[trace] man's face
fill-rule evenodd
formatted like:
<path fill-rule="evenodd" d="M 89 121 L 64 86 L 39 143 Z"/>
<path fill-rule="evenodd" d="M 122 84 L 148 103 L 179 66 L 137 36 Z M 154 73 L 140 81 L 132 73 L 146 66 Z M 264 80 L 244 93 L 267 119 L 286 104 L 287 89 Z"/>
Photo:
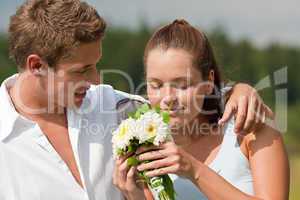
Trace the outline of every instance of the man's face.
<path fill-rule="evenodd" d="M 50 70 L 47 77 L 47 88 L 48 104 L 58 105 L 60 107 L 80 107 L 86 94 L 86 92 L 89 88 L 91 84 L 99 84 L 99 78 L 97 70 L 95 65 L 100 61 L 102 55 L 101 48 L 101 40 L 91 43 L 86 44 L 82 44 L 75 50 L 73 52 L 71 57 L 60 61 L 56 67 L 56 70 Z"/>

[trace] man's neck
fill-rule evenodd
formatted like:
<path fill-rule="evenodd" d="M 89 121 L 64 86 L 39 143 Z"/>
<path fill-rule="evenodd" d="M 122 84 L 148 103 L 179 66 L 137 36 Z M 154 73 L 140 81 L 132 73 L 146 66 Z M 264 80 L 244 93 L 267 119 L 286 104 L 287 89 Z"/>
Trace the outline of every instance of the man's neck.
<path fill-rule="evenodd" d="M 26 81 L 21 75 L 17 79 L 14 85 L 10 88 L 8 88 L 8 92 L 10 96 L 15 108 L 18 113 L 29 119 L 33 121 L 59 121 L 66 116 L 66 109 L 58 106 L 51 106 L 53 107 L 50 111 L 48 104 L 48 102 L 44 100 L 42 95 L 39 95 L 39 91 L 35 91 L 36 87 L 35 81 L 31 77 L 26 77 Z"/>

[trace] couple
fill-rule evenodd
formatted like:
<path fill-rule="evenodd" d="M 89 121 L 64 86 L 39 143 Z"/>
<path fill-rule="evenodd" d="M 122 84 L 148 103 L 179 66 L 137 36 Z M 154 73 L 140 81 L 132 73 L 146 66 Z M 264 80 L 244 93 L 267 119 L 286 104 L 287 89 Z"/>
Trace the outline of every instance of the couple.
<path fill-rule="evenodd" d="M 2 83 L 0 91 L 0 200 L 66 199 L 83 200 L 100 200 L 137 199 L 152 198 L 148 191 L 136 185 L 135 171 L 149 169 L 149 176 L 167 173 L 171 173 L 179 199 L 200 199 L 205 196 L 210 199 L 288 199 L 288 164 L 280 134 L 265 125 L 261 125 L 264 121 L 264 116 L 270 112 L 251 87 L 239 83 L 226 93 L 228 97 L 223 117 L 221 115 L 220 98 L 203 98 L 203 96 L 220 96 L 220 75 L 207 39 L 203 34 L 184 21 L 177 21 L 157 31 L 149 41 L 145 53 L 145 66 L 149 103 L 171 110 L 171 123 L 174 128 L 174 143 L 162 144 L 159 149 L 141 149 L 139 159 L 155 160 L 136 169 L 127 169 L 125 156 L 115 162 L 112 157 L 111 136 L 112 128 L 116 126 L 137 101 L 145 101 L 140 97 L 117 91 L 109 86 L 99 84 L 96 67 L 102 55 L 101 46 L 106 24 L 92 6 L 77 0 L 31 0 L 25 2 L 11 19 L 9 30 L 10 54 L 18 66 L 19 73 L 8 78 Z M 199 129 L 190 132 L 189 125 L 206 126 L 205 130 Z M 220 129 L 216 122 L 221 117 L 225 127 Z M 231 117 L 233 110 L 238 110 L 234 121 Z M 205 114 L 199 112 L 199 108 L 213 114 Z M 117 109 L 127 102 L 126 109 Z M 244 137 L 236 135 L 243 132 Z"/>

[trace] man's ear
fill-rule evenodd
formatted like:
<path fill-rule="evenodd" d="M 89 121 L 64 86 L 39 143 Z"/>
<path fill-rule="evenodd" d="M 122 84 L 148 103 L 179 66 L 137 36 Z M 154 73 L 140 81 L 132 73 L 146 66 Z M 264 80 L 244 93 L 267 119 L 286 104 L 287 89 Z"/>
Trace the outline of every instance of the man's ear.
<path fill-rule="evenodd" d="M 42 59 L 41 57 L 35 54 L 32 54 L 27 57 L 26 67 L 33 75 L 37 76 L 41 76 L 45 75 L 47 68 L 46 64 Z"/>

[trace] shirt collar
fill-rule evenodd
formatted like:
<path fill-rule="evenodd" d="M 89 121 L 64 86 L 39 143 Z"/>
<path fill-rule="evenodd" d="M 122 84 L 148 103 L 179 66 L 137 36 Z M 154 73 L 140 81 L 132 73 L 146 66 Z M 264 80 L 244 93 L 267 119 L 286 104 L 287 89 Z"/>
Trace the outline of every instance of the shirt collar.
<path fill-rule="evenodd" d="M 11 88 L 15 83 L 19 75 L 17 73 L 3 81 L 0 88 L 0 103 L 1 107 L 0 118 L 0 141 L 2 141 L 12 134 L 13 130 L 16 125 L 20 126 L 20 123 L 34 123 L 31 121 L 26 119 L 19 114 L 16 110 L 14 106 L 10 96 L 8 92 L 8 88 Z M 84 101 L 82 106 L 78 109 L 72 109 L 68 111 L 75 111 L 75 113 L 80 114 L 88 113 L 95 109 L 99 109 L 100 113 L 110 112 L 115 110 L 115 106 L 116 104 L 114 91 L 112 87 L 108 85 L 99 85 L 97 86 L 93 85 L 88 92 L 87 97 Z"/>
<path fill-rule="evenodd" d="M 74 111 L 78 114 L 87 114 L 93 111 L 97 111 L 101 114 L 104 114 L 108 112 L 110 113 L 115 111 L 116 107 L 115 91 L 114 90 L 110 85 L 101 84 L 99 85 L 91 85 L 90 89 L 87 92 L 87 94 L 80 108 L 74 108 L 70 110 Z"/>
<path fill-rule="evenodd" d="M 21 122 L 25 122 L 26 120 L 27 124 L 29 121 L 22 117 L 16 110 L 14 106 L 8 91 L 8 88 L 12 87 L 15 83 L 18 77 L 18 74 L 16 74 L 12 76 L 3 81 L 0 88 L 0 103 L 1 107 L 0 118 L 0 141 L 2 141 L 12 134 L 13 131 L 15 126 Z"/>

